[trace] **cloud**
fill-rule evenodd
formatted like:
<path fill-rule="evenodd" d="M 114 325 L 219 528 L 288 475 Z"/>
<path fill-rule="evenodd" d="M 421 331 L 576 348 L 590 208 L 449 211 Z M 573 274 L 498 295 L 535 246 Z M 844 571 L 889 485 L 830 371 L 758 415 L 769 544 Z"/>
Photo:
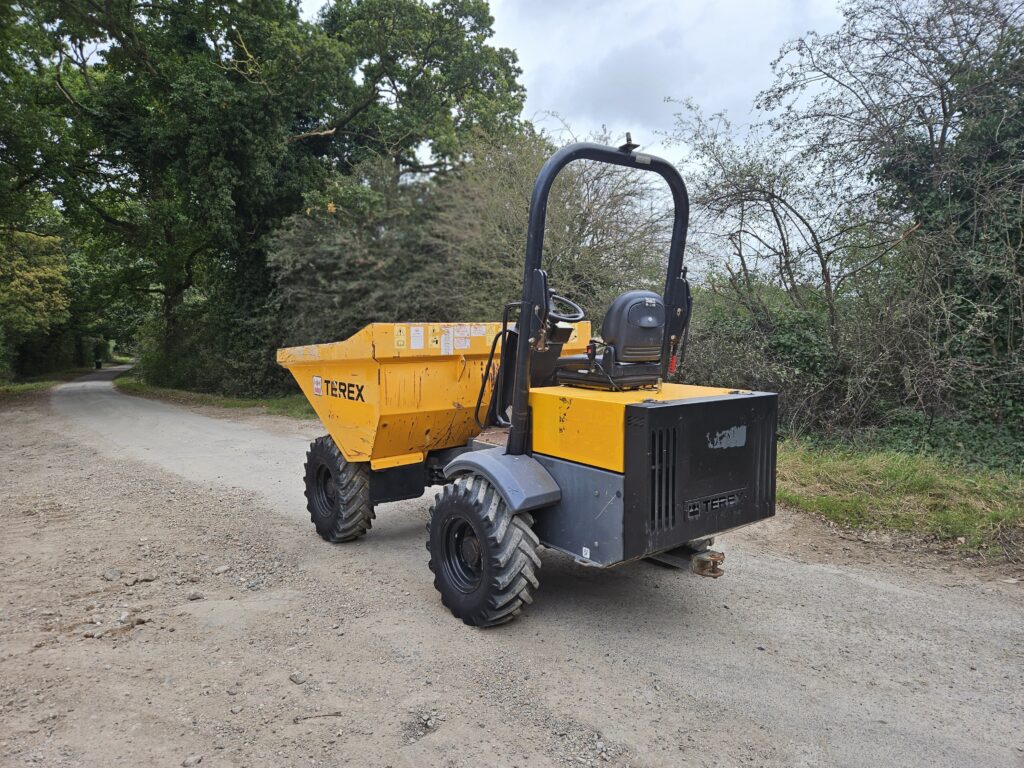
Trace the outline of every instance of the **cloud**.
<path fill-rule="evenodd" d="M 536 100 L 552 107 L 562 113 L 579 117 L 590 123 L 620 123 L 634 121 L 639 125 L 649 126 L 661 124 L 671 115 L 671 107 L 664 104 L 663 98 L 668 91 L 657 92 L 665 85 L 686 72 L 693 72 L 700 65 L 686 50 L 677 46 L 675 36 L 671 30 L 665 30 L 640 40 L 631 40 L 610 49 L 601 50 L 591 61 L 578 62 L 559 73 L 556 63 L 550 78 L 535 86 Z"/>
<path fill-rule="evenodd" d="M 754 96 L 771 82 L 770 63 L 784 42 L 811 29 L 830 31 L 841 21 L 833 0 L 575 0 L 492 0 L 497 44 L 517 49 L 528 94 L 526 117 L 556 111 L 579 133 L 588 133 L 606 124 L 616 138 L 628 129 L 650 149 L 662 143 L 656 133 L 671 130 L 675 108 L 664 97 L 691 98 L 708 111 L 727 110 L 736 123 L 750 120 Z"/>

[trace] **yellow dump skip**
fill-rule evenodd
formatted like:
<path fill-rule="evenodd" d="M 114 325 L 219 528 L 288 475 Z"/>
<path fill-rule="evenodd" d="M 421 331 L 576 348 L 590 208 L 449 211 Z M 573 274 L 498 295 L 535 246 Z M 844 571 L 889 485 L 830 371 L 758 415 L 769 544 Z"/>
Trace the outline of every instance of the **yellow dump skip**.
<path fill-rule="evenodd" d="M 501 328 L 500 323 L 458 324 L 451 323 L 397 324 L 375 323 L 367 326 L 345 341 L 279 349 L 276 361 L 290 371 L 348 462 L 370 461 L 375 470 L 424 461 L 427 451 L 462 445 L 479 433 L 473 412 L 491 342 Z M 571 340 L 563 348 L 564 355 L 583 352 L 591 332 L 589 321 L 576 324 Z M 483 401 L 485 408 L 490 396 L 490 381 Z"/>

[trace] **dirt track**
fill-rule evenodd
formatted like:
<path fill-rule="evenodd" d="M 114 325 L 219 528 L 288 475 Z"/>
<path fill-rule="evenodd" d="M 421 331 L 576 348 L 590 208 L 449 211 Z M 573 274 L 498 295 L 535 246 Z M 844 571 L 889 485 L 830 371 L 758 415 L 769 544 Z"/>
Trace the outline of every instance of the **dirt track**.
<path fill-rule="evenodd" d="M 465 627 L 443 609 L 431 584 L 423 541 L 428 498 L 384 506 L 370 535 L 354 545 L 329 546 L 316 537 L 306 516 L 300 474 L 306 443 L 322 431 L 315 423 L 189 411 L 116 393 L 105 377 L 61 386 L 50 395 L 0 405 L 0 577 L 0 765 L 180 765 L 201 756 L 201 765 L 538 766 L 1024 766 L 1024 585 L 1002 582 L 1006 574 L 902 557 L 889 549 L 841 539 L 815 523 L 789 515 L 718 540 L 727 557 L 725 578 L 713 582 L 642 563 L 599 573 L 546 550 L 537 600 L 517 622 L 488 632 Z"/>

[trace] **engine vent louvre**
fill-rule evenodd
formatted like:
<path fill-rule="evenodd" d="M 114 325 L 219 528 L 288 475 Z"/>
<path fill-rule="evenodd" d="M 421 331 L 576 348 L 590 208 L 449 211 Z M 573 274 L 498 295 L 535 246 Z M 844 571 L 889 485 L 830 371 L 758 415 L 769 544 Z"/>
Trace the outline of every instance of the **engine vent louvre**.
<path fill-rule="evenodd" d="M 665 531 L 675 527 L 676 503 L 677 431 L 675 427 L 651 430 L 650 438 L 651 472 L 650 515 L 649 524 L 651 532 Z"/>
<path fill-rule="evenodd" d="M 627 427 L 642 427 L 646 425 L 647 421 L 644 415 L 627 414 L 626 421 Z"/>

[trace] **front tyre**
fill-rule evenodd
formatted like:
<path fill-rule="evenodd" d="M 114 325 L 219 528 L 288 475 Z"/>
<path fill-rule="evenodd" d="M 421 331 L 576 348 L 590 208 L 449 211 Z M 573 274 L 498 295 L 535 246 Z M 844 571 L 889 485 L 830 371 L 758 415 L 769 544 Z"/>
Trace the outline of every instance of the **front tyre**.
<path fill-rule="evenodd" d="M 442 602 L 455 616 L 471 626 L 487 627 L 505 623 L 519 614 L 523 606 L 532 602 L 532 593 L 539 585 L 536 573 L 541 566 L 537 550 L 540 542 L 532 529 L 532 517 L 528 514 L 512 514 L 499 493 L 484 477 L 467 474 L 446 485 L 436 497 L 427 527 L 430 558 L 429 565 L 435 576 L 434 585 L 441 595 Z"/>
<path fill-rule="evenodd" d="M 331 437 L 326 435 L 316 439 L 310 446 L 305 465 L 305 493 L 308 511 L 319 535 L 329 542 L 348 542 L 363 536 L 371 527 L 375 516 L 369 492 L 370 468 L 368 463 L 351 463 L 346 460 Z"/>

